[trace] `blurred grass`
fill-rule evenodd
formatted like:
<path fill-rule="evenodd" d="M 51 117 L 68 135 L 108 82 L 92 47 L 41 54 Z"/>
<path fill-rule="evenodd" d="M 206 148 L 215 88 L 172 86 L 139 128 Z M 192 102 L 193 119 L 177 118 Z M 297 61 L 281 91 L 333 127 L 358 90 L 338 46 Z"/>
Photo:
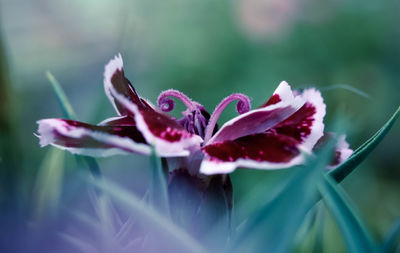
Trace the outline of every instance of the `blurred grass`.
<path fill-rule="evenodd" d="M 119 186 L 110 182 L 94 180 L 93 184 L 111 195 L 111 197 L 127 207 L 132 215 L 134 215 L 141 220 L 141 222 L 145 223 L 146 229 L 156 236 L 157 240 L 155 241 L 160 250 L 164 247 L 168 248 L 172 246 L 175 250 L 182 250 L 185 252 L 206 252 L 205 248 L 185 231 L 181 228 L 177 226 L 170 220 L 162 214 L 142 201 L 133 194 L 125 190 Z"/>
<path fill-rule="evenodd" d="M 379 144 L 384 138 L 390 130 L 395 123 L 398 118 L 400 114 L 400 105 L 391 117 L 375 134 L 364 143 L 356 149 L 355 149 L 353 154 L 346 161 L 330 171 L 329 170 L 329 174 L 336 182 L 340 182 L 352 172 L 356 167 L 360 165 Z"/>
<path fill-rule="evenodd" d="M 60 205 L 60 200 L 61 190 L 63 186 L 64 172 L 65 162 L 65 151 L 57 149 L 53 147 L 47 152 L 47 154 L 38 170 L 37 177 L 35 181 L 34 191 L 32 195 L 33 199 L 34 210 L 32 211 L 34 218 L 39 221 L 44 219 L 49 216 L 54 216 L 54 212 L 56 212 Z"/>
<path fill-rule="evenodd" d="M 61 86 L 56 79 L 51 73 L 47 71 L 46 76 L 52 86 L 53 89 L 56 95 L 58 100 L 64 116 L 65 117 L 72 120 L 78 120 L 76 115 L 74 111 Z"/>
<path fill-rule="evenodd" d="M 346 242 L 348 252 L 377 252 L 378 246 L 370 231 L 366 226 L 361 218 L 360 214 L 356 212 L 349 199 L 340 186 L 331 178 L 327 175 L 324 176 L 324 181 L 318 185 L 321 194 L 324 202 L 330 212 L 335 219 L 341 231 L 342 238 Z"/>
<path fill-rule="evenodd" d="M 19 204 L 20 206 L 19 198 L 22 197 L 22 192 L 21 188 L 22 184 L 23 172 L 21 166 L 20 146 L 17 122 L 19 112 L 12 86 L 6 51 L 6 47 L 3 41 L 2 35 L 2 31 L 0 28 L 0 186 L 0 206 L 2 211 L 7 210 L 11 212 L 20 211 Z"/>

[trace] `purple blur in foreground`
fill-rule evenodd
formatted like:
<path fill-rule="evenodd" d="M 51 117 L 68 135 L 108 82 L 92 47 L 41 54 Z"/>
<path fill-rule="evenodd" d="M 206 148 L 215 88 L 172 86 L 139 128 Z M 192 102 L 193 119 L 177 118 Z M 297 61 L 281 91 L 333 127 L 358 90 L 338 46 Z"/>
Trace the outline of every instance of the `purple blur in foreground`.
<path fill-rule="evenodd" d="M 239 167 L 257 169 L 275 169 L 286 168 L 304 163 L 305 154 L 311 154 L 317 143 L 320 145 L 324 140 L 324 127 L 325 105 L 320 92 L 314 88 L 293 92 L 287 82 L 282 82 L 268 100 L 261 107 L 251 110 L 250 99 L 242 94 L 233 94 L 225 98 L 210 115 L 202 105 L 176 90 L 168 90 L 161 93 L 158 99 L 158 108 L 139 96 L 130 82 L 124 75 L 122 56 L 118 55 L 106 65 L 104 76 L 104 90 L 119 116 L 105 120 L 97 125 L 92 125 L 71 120 L 57 119 L 44 119 L 38 121 L 40 143 L 42 147 L 50 144 L 73 153 L 92 156 L 107 156 L 117 154 L 135 153 L 149 155 L 153 146 L 160 157 L 184 157 L 178 160 L 184 161 L 190 171 L 209 175 L 230 173 Z M 338 165 L 348 158 L 352 152 L 345 140 L 345 136 L 340 136 L 335 155 L 330 168 Z M 227 122 L 217 131 L 217 121 L 225 107 L 233 101 L 238 101 L 237 110 L 240 115 Z M 181 100 L 187 108 L 182 114 L 182 119 L 175 119 L 166 113 L 174 109 L 174 102 L 171 97 Z"/>

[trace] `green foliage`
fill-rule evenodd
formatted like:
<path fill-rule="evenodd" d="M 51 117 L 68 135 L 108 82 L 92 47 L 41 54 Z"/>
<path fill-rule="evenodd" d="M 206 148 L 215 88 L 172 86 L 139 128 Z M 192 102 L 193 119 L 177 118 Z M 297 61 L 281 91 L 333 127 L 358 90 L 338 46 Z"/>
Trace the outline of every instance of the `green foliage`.
<path fill-rule="evenodd" d="M 154 148 L 153 147 L 152 153 L 150 158 L 151 162 L 152 171 L 151 172 L 152 176 L 150 190 L 150 200 L 154 207 L 164 214 L 164 215 L 169 216 L 169 204 L 168 195 L 167 178 L 168 168 L 163 167 L 161 159 L 156 155 Z"/>
<path fill-rule="evenodd" d="M 168 245 L 172 245 L 177 249 L 189 252 L 207 252 L 201 244 L 200 244 L 186 232 L 184 230 L 177 226 L 170 220 L 152 207 L 143 202 L 132 193 L 127 191 L 115 184 L 104 180 L 100 181 L 96 180 L 92 183 L 110 195 L 110 197 L 126 206 L 130 211 L 131 215 L 136 216 L 147 228 L 156 237 L 158 242 L 165 243 Z"/>
<path fill-rule="evenodd" d="M 400 236 L 400 219 L 398 219 L 387 234 L 384 238 L 383 240 L 382 247 L 381 245 L 382 252 L 390 252 L 394 250 L 395 250 L 396 243 L 397 242 Z"/>
<path fill-rule="evenodd" d="M 62 87 L 53 75 L 48 71 L 46 75 L 56 95 L 64 116 L 65 118 L 73 120 L 77 120 L 77 117 L 70 102 L 69 101 Z M 85 156 L 82 156 L 76 155 L 78 161 L 79 161 L 83 160 L 86 164 L 91 172 L 93 176 L 97 177 L 101 176 L 101 174 L 99 166 L 97 162 L 94 158 Z"/>
<path fill-rule="evenodd" d="M 340 182 L 356 168 L 360 163 L 366 159 L 371 152 L 375 149 L 389 131 L 396 121 L 400 114 L 400 105 L 392 116 L 382 127 L 379 131 L 378 131 L 368 140 L 354 151 L 350 158 L 336 168 L 330 171 L 329 174 L 338 182 Z"/>
<path fill-rule="evenodd" d="M 320 153 L 317 157 L 309 157 L 308 161 L 304 167 L 299 167 L 294 169 L 295 171 L 291 179 L 279 194 L 275 196 L 271 196 L 273 199 L 268 202 L 256 212 L 250 215 L 248 219 L 238 233 L 234 240 L 232 248 L 239 252 L 249 248 L 254 252 L 287 252 L 292 246 L 295 236 L 307 213 L 315 202 L 317 190 L 317 184 L 321 179 L 321 171 L 329 162 L 333 146 L 331 141 Z"/>
<path fill-rule="evenodd" d="M 376 244 L 374 241 L 370 232 L 366 227 L 360 216 L 351 205 L 350 201 L 342 189 L 326 174 L 323 181 L 317 185 L 322 196 L 322 198 L 328 209 L 333 215 L 342 233 L 342 236 L 347 245 L 348 251 L 354 253 L 371 252 L 375 252 L 377 248 Z"/>
<path fill-rule="evenodd" d="M 48 71 L 46 73 L 46 77 L 47 77 L 56 95 L 61 108 L 63 113 L 64 117 L 69 118 L 67 119 L 77 120 L 77 117 L 64 91 L 59 83 L 53 75 Z"/>
<path fill-rule="evenodd" d="M 51 212 L 56 211 L 58 207 L 61 190 L 63 183 L 65 152 L 61 150 L 55 148 L 51 148 L 47 153 L 38 171 L 37 177 L 35 183 L 35 188 L 33 197 L 34 199 L 34 205 L 35 207 L 33 211 L 34 216 L 38 219 L 42 219 L 44 215 L 48 215 L 50 211 Z"/>
<path fill-rule="evenodd" d="M 325 222 L 324 220 L 325 212 L 322 205 L 319 205 L 318 208 L 315 221 L 316 231 L 315 241 L 313 247 L 313 252 L 315 253 L 322 252 L 323 250 L 323 242 Z"/>
<path fill-rule="evenodd" d="M 4 209 L 10 209 L 17 208 L 19 204 L 18 199 L 22 192 L 22 188 L 21 179 L 24 173 L 22 165 L 22 160 L 20 156 L 20 151 L 21 147 L 17 121 L 18 111 L 14 109 L 17 107 L 16 99 L 14 93 L 13 84 L 10 75 L 9 66 L 5 42 L 3 38 L 3 33 L 0 26 L 0 205 L 5 204 Z"/>
<path fill-rule="evenodd" d="M 362 97 L 369 99 L 371 99 L 369 95 L 363 91 L 354 87 L 350 85 L 342 84 L 334 84 L 336 85 L 331 85 L 322 89 L 322 91 L 327 91 L 337 89 L 342 89 L 347 90 Z"/>

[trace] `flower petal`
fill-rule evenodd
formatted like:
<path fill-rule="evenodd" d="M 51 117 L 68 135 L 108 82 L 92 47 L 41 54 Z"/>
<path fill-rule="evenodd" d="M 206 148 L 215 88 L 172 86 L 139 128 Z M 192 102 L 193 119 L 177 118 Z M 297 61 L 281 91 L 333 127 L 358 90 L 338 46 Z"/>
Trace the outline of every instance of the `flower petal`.
<path fill-rule="evenodd" d="M 189 133 L 178 123 L 173 119 L 166 115 L 153 109 L 151 106 L 143 107 L 139 107 L 113 89 L 111 89 L 111 93 L 121 104 L 125 108 L 130 111 L 130 114 L 135 115 L 134 118 L 137 125 L 137 129 L 141 132 L 148 143 L 154 146 L 156 151 L 159 156 L 167 157 L 180 156 L 187 156 L 190 154 L 189 150 L 196 148 L 198 149 L 203 141 L 201 137 L 197 135 Z"/>
<path fill-rule="evenodd" d="M 299 142 L 292 138 L 282 135 L 271 133 L 260 133 L 239 138 L 235 140 L 231 140 L 210 144 L 202 148 L 202 150 L 205 156 L 200 168 L 200 172 L 208 175 L 212 174 L 229 173 L 233 171 L 238 167 L 242 167 L 258 169 L 271 169 L 286 168 L 303 163 L 304 158 L 299 149 Z"/>
<path fill-rule="evenodd" d="M 299 110 L 283 121 L 274 127 L 270 130 L 283 135 L 289 136 L 295 139 L 301 143 L 304 150 L 310 152 L 319 139 L 323 136 L 324 126 L 323 121 L 326 111 L 326 107 L 320 92 L 313 88 L 303 91 L 299 96 L 306 102 Z"/>
<path fill-rule="evenodd" d="M 141 133 L 133 126 L 97 126 L 71 120 L 55 119 L 45 119 L 38 121 L 39 126 L 38 130 L 40 141 L 40 145 L 43 147 L 50 144 L 59 148 L 67 150 L 73 153 L 92 156 L 107 156 L 117 154 L 136 153 L 148 155 L 151 153 L 151 149 L 147 144 Z"/>
<path fill-rule="evenodd" d="M 353 150 L 349 148 L 349 145 L 346 140 L 346 135 L 343 134 L 338 137 L 335 149 L 335 154 L 334 152 L 332 160 L 331 162 L 327 169 L 332 169 L 336 167 L 348 159 L 353 152 Z M 313 150 L 317 150 L 321 148 L 327 141 L 335 136 L 335 133 L 327 132 L 318 140 L 318 141 Z"/>
<path fill-rule="evenodd" d="M 109 118 L 99 123 L 98 125 L 111 126 L 136 126 L 136 124 L 134 118 L 129 116 L 118 116 L 120 117 L 115 117 Z"/>
<path fill-rule="evenodd" d="M 114 59 L 110 60 L 108 64 L 105 66 L 104 79 L 104 84 L 105 92 L 110 101 L 113 105 L 116 111 L 120 115 L 126 115 L 133 116 L 131 111 L 126 109 L 111 93 L 111 88 L 115 89 L 117 92 L 139 107 L 145 107 L 147 106 L 138 95 L 128 79 L 124 76 L 123 63 L 122 57 L 119 53 Z"/>
<path fill-rule="evenodd" d="M 342 135 L 338 138 L 338 142 L 336 146 L 335 156 L 334 160 L 331 164 L 328 169 L 331 169 L 336 167 L 348 159 L 353 152 L 353 150 L 349 148 L 349 145 L 346 140 L 346 135 Z"/>
<path fill-rule="evenodd" d="M 278 87 L 274 93 L 280 100 L 275 103 L 271 103 L 262 107 L 248 112 L 238 116 L 225 123 L 220 129 L 207 143 L 221 142 L 219 141 L 232 140 L 244 136 L 263 132 L 271 128 L 284 120 L 301 108 L 304 104 L 304 100 L 301 96 L 294 97 L 289 85 L 285 82 L 282 82 Z M 277 101 L 277 98 L 272 100 Z"/>
<path fill-rule="evenodd" d="M 261 106 L 259 107 L 264 107 L 281 102 L 289 101 L 294 99 L 294 95 L 289 84 L 287 82 L 283 81 L 282 81 L 273 93 L 273 95 L 269 98 L 270 99 Z"/>

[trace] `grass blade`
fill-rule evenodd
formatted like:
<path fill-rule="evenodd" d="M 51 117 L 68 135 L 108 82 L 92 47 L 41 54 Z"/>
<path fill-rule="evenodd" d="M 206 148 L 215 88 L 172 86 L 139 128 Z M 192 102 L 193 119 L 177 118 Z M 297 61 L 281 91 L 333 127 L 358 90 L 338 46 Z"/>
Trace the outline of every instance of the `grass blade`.
<path fill-rule="evenodd" d="M 51 73 L 52 72 L 47 71 L 46 76 L 48 79 L 56 95 L 64 116 L 65 118 L 73 120 L 77 120 L 77 117 L 70 102 L 69 101 L 63 89 L 59 83 L 56 79 Z M 75 156 L 77 157 L 83 157 L 84 162 L 86 163 L 90 171 L 94 177 L 100 177 L 101 175 L 100 169 L 98 164 L 96 160 L 94 158 L 85 156 Z"/>
<path fill-rule="evenodd" d="M 314 198 L 309 197 L 315 192 L 315 190 L 311 182 L 297 174 L 292 179 L 283 192 L 273 199 L 253 216 L 249 218 L 234 240 L 232 249 L 240 249 L 236 252 L 244 251 L 251 248 L 250 252 L 285 252 L 289 250 L 296 233 L 308 211 L 310 206 L 309 202 Z M 303 173 L 310 179 L 315 179 L 315 176 L 311 176 L 310 173 Z M 305 187 L 305 180 L 307 182 L 310 187 Z M 260 238 L 261 234 L 264 239 Z M 260 245 L 261 241 L 263 245 Z"/>
<path fill-rule="evenodd" d="M 59 200 L 62 184 L 62 178 L 63 180 L 65 154 L 64 151 L 55 148 L 51 148 L 47 153 L 38 171 L 37 179 L 36 179 L 34 191 L 35 204 L 34 215 L 37 218 L 41 218 L 48 211 L 56 208 Z"/>
<path fill-rule="evenodd" d="M 64 117 L 69 118 L 67 119 L 77 120 L 76 114 L 75 113 L 66 95 L 61 86 L 54 76 L 48 71 L 46 73 L 46 77 L 47 77 L 56 95 L 62 109 Z"/>
<path fill-rule="evenodd" d="M 133 214 L 135 214 L 138 219 L 145 224 L 147 228 L 152 228 L 151 231 L 156 234 L 158 239 L 164 238 L 167 239 L 169 244 L 177 247 L 184 252 L 206 252 L 206 250 L 193 238 L 183 230 L 175 225 L 166 217 L 147 205 L 132 193 L 130 193 L 122 188 L 110 182 L 103 180 L 94 180 L 93 184 L 107 193 L 114 199 L 128 207 Z"/>
<path fill-rule="evenodd" d="M 324 225 L 325 214 L 325 210 L 323 205 L 322 204 L 317 206 L 318 207 L 318 211 L 315 223 L 316 229 L 315 242 L 314 240 L 313 251 L 314 253 L 323 252 L 324 246 L 324 229 L 325 223 Z"/>
<path fill-rule="evenodd" d="M 400 219 L 398 219 L 392 227 L 388 234 L 385 237 L 382 244 L 382 252 L 392 252 L 395 248 L 397 239 L 400 237 Z"/>
<path fill-rule="evenodd" d="M 383 127 L 368 140 L 362 145 L 358 148 L 355 151 L 350 157 L 350 158 L 340 165 L 334 169 L 329 172 L 329 176 L 330 175 L 338 182 L 340 182 L 356 168 L 377 146 L 383 139 L 389 131 L 396 121 L 400 114 L 400 105 L 392 116 L 383 126 Z"/>
<path fill-rule="evenodd" d="M 334 182 L 332 178 L 325 174 L 324 177 L 324 181 L 320 183 L 318 187 L 324 202 L 328 209 L 334 217 L 338 225 L 349 252 L 358 252 L 363 253 L 376 251 L 376 244 L 371 234 L 351 205 L 351 203 L 344 191 Z"/>
<path fill-rule="evenodd" d="M 320 89 L 323 91 L 327 91 L 337 89 L 342 89 L 347 90 L 356 94 L 360 96 L 365 98 L 370 99 L 370 96 L 365 92 L 350 85 L 344 84 L 336 84 Z"/>
<path fill-rule="evenodd" d="M 151 158 L 150 156 L 152 171 L 152 175 L 150 193 L 150 201 L 154 207 L 166 216 L 169 217 L 169 212 L 168 191 L 166 179 L 166 173 L 162 164 L 161 158 L 157 156 L 155 151 L 153 147 Z"/>
<path fill-rule="evenodd" d="M 321 151 L 317 157 L 309 157 L 308 161 L 304 167 L 293 168 L 295 172 L 291 179 L 283 190 L 274 198 L 262 207 L 256 213 L 252 214 L 235 237 L 231 248 L 228 252 L 232 251 L 243 252 L 241 251 L 256 252 L 289 252 L 297 232 L 303 222 L 306 215 L 315 202 L 317 195 L 317 183 L 321 180 L 322 172 L 329 162 L 334 144 L 332 139 Z"/>
<path fill-rule="evenodd" d="M 100 168 L 95 158 L 86 156 L 79 156 L 82 157 L 85 163 L 89 169 L 90 173 L 91 171 L 92 176 L 97 177 L 101 177 L 101 173 Z"/>

